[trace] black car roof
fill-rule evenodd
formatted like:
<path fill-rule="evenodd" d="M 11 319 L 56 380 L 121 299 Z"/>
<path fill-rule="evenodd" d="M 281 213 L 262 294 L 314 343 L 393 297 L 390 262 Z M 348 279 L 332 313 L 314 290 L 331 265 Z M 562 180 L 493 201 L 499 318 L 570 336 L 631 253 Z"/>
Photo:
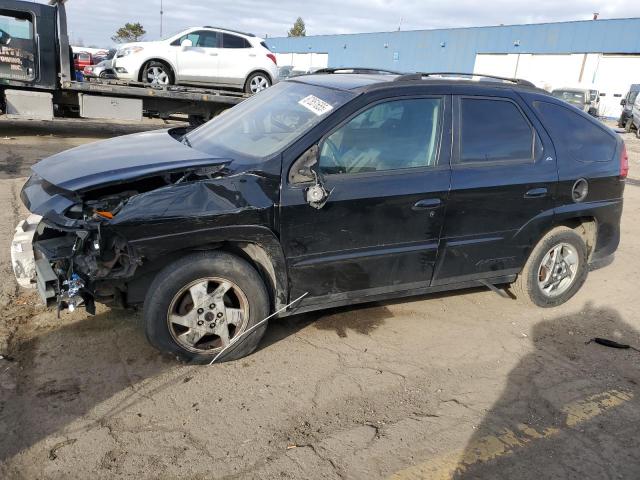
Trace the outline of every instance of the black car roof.
<path fill-rule="evenodd" d="M 470 86 L 491 88 L 502 87 L 549 93 L 536 87 L 528 82 L 515 79 L 511 81 L 503 81 L 482 75 L 478 75 L 481 79 L 480 81 L 459 77 L 427 76 L 420 78 L 420 74 L 406 74 L 408 75 L 385 73 L 317 73 L 293 77 L 288 80 L 324 87 L 342 90 L 361 91 L 366 91 L 383 87 L 389 87 L 395 84 L 399 86 L 410 84 L 415 85 L 458 85 L 465 84 Z"/>

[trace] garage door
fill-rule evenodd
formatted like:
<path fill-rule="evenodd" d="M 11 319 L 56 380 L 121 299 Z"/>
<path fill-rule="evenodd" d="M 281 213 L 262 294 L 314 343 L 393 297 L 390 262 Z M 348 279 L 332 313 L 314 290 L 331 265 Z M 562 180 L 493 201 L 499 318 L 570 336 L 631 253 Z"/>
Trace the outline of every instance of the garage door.
<path fill-rule="evenodd" d="M 620 101 L 626 94 L 631 84 L 636 83 L 640 83 L 640 56 L 636 55 L 601 55 L 597 67 L 594 77 L 594 83 L 599 89 L 601 93 L 601 116 L 618 117 L 621 112 Z"/>
<path fill-rule="evenodd" d="M 551 55 L 527 54 L 477 54 L 473 73 L 480 73 L 527 79 L 542 88 L 549 89 L 581 85 L 596 87 L 602 93 L 600 115 L 615 118 L 619 116 L 621 111 L 620 101 L 633 83 L 640 83 L 640 55 L 613 55 L 593 54 L 555 54 Z"/>

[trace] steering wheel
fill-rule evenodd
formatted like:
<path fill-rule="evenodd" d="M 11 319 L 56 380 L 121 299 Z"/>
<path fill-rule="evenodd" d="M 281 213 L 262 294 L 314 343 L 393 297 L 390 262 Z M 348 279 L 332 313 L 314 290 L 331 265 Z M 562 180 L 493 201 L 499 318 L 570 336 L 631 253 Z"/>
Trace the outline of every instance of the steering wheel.
<path fill-rule="evenodd" d="M 328 155 L 321 157 L 321 160 L 329 160 L 329 165 L 320 165 L 320 168 L 324 166 L 329 168 L 334 169 L 339 173 L 345 173 L 346 169 L 338 163 L 338 158 L 340 157 L 338 148 L 333 141 L 329 138 L 324 140 L 323 146 L 326 145 L 329 147 Z"/>

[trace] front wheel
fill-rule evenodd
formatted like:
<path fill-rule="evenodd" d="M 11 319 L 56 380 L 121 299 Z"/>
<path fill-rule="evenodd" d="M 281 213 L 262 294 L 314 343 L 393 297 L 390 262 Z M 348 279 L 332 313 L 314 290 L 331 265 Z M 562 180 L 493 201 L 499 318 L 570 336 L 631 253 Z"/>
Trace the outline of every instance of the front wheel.
<path fill-rule="evenodd" d="M 554 307 L 562 304 L 569 300 L 581 287 L 586 279 L 588 271 L 588 259 L 587 248 L 583 239 L 573 230 L 567 227 L 558 227 L 549 232 L 535 247 L 512 288 L 518 299 L 524 299 L 540 307 Z"/>
<path fill-rule="evenodd" d="M 155 61 L 149 61 L 143 66 L 141 77 L 142 82 L 153 85 L 173 85 L 175 80 L 174 75 L 170 67 L 161 62 Z"/>
<path fill-rule="evenodd" d="M 247 80 L 245 84 L 245 93 L 255 94 L 271 86 L 272 82 L 268 75 L 261 72 L 257 72 L 250 75 Z"/>
<path fill-rule="evenodd" d="M 161 351 L 173 354 L 193 363 L 208 363 L 233 342 L 238 342 L 224 352 L 222 360 L 238 359 L 251 353 L 257 346 L 267 327 L 266 323 L 241 338 L 242 334 L 269 315 L 269 300 L 265 286 L 258 272 L 245 261 L 233 255 L 222 252 L 199 252 L 179 260 L 158 273 L 145 298 L 143 318 L 146 336 L 150 343 Z"/>

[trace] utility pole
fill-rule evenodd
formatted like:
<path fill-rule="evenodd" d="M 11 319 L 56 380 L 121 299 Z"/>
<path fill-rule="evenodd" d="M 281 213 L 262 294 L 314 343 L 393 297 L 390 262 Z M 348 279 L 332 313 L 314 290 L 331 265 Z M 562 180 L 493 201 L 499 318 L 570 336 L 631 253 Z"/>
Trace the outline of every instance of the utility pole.
<path fill-rule="evenodd" d="M 163 0 L 160 0 L 160 39 L 164 38 L 163 37 Z"/>

